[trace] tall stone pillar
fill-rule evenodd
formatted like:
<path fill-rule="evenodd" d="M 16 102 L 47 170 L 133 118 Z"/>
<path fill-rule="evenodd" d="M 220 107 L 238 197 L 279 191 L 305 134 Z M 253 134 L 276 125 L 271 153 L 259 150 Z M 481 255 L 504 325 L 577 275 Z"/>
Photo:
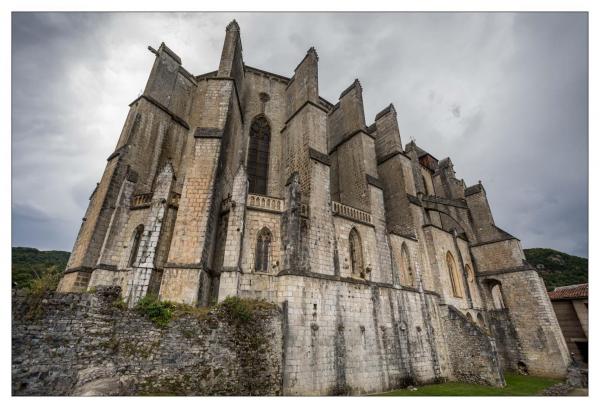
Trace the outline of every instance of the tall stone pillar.
<path fill-rule="evenodd" d="M 238 285 L 241 272 L 241 264 L 242 246 L 245 228 L 245 218 L 248 189 L 248 178 L 244 167 L 241 163 L 234 179 L 233 187 L 231 197 L 229 204 L 229 214 L 227 220 L 227 230 L 225 240 L 225 247 L 223 259 L 223 264 L 220 271 L 218 297 L 218 301 L 221 301 L 228 296 L 234 296 L 238 295 Z"/>
<path fill-rule="evenodd" d="M 164 271 L 159 298 L 176 302 L 197 305 L 207 305 L 218 281 L 213 265 L 213 255 L 215 247 L 215 239 L 222 197 L 223 181 L 222 175 L 226 165 L 233 165 L 224 162 L 222 151 L 235 135 L 236 129 L 240 129 L 241 113 L 237 108 L 239 99 L 238 91 L 244 76 L 239 25 L 234 21 L 227 26 L 224 46 L 217 76 L 209 78 L 203 97 L 203 114 L 198 120 L 193 134 L 194 144 L 192 156 L 185 177 L 168 258 Z"/>
<path fill-rule="evenodd" d="M 288 103 L 287 110 L 288 118 L 282 132 L 282 138 L 287 144 L 284 160 L 287 164 L 285 174 L 288 178 L 297 173 L 300 186 L 300 195 L 302 200 L 301 241 L 298 256 L 298 267 L 315 273 L 332 274 L 335 270 L 333 256 L 335 249 L 334 227 L 332 221 L 330 183 L 330 161 L 327 153 L 327 109 L 320 103 L 318 93 L 318 55 L 312 47 L 298 66 L 286 92 Z M 283 252 L 289 251 L 285 247 Z M 290 206 L 289 201 L 286 206 Z"/>
<path fill-rule="evenodd" d="M 152 278 L 158 278 L 152 274 L 157 274 L 155 262 L 159 241 L 162 232 L 163 222 L 167 212 L 174 179 L 174 171 L 170 162 L 167 162 L 157 177 L 155 190 L 153 194 L 150 210 L 144 226 L 144 230 L 141 238 L 136 260 L 134 262 L 133 267 L 128 280 L 127 290 L 125 297 L 129 306 L 132 307 L 136 305 L 140 299 L 146 295 Z"/>
<path fill-rule="evenodd" d="M 137 173 L 128 167 L 127 176 L 123 182 L 117 199 L 116 206 L 110 221 L 108 231 L 105 237 L 98 261 L 92 273 L 88 288 L 92 288 L 99 285 L 112 285 L 117 271 L 119 259 L 119 254 L 116 246 L 114 242 L 127 223 L 132 196 L 137 182 Z"/>

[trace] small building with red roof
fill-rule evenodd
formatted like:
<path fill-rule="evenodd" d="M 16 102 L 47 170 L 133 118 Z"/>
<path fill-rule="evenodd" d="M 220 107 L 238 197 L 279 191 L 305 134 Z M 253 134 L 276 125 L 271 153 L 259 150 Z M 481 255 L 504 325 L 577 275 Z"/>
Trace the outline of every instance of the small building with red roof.
<path fill-rule="evenodd" d="M 570 351 L 578 362 L 587 365 L 588 361 L 588 283 L 558 287 L 548 293 L 550 299 L 560 326 Z"/>

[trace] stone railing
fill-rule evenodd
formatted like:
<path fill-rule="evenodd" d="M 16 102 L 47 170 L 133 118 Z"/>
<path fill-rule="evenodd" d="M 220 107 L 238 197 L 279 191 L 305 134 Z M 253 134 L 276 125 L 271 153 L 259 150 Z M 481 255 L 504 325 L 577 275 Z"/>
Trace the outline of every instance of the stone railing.
<path fill-rule="evenodd" d="M 146 193 L 142 194 L 139 194 L 132 197 L 131 202 L 131 207 L 134 208 L 138 208 L 148 206 L 151 204 L 153 193 Z"/>
<path fill-rule="evenodd" d="M 335 201 L 332 201 L 332 210 L 333 214 L 336 214 L 359 222 L 371 224 L 371 217 L 370 213 L 360 210 L 350 206 L 345 205 Z"/>
<path fill-rule="evenodd" d="M 284 200 L 278 198 L 261 195 L 253 194 L 249 194 L 247 200 L 247 207 L 261 209 L 278 212 L 282 212 L 284 209 Z"/>
<path fill-rule="evenodd" d="M 153 192 L 148 193 L 140 194 L 131 197 L 131 208 L 135 209 L 140 208 L 148 207 L 152 204 Z M 174 206 L 172 207 L 178 208 L 179 203 L 181 194 L 176 192 L 171 192 L 169 200 L 169 205 Z"/>

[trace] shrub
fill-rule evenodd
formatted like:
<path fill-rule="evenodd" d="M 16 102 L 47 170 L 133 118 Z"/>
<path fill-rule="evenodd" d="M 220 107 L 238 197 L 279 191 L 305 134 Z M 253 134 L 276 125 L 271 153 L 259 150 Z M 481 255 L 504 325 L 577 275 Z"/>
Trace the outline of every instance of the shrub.
<path fill-rule="evenodd" d="M 42 296 L 46 293 L 55 291 L 61 278 L 61 274 L 56 266 L 50 266 L 38 277 L 32 280 L 30 285 L 29 292 L 29 296 Z"/>
<path fill-rule="evenodd" d="M 263 300 L 253 299 L 242 299 L 238 297 L 227 297 L 215 307 L 219 311 L 233 321 L 244 323 L 254 319 L 256 312 L 263 310 L 269 310 L 277 307 L 273 304 Z"/>
<path fill-rule="evenodd" d="M 45 295 L 55 291 L 61 278 L 61 274 L 56 266 L 50 266 L 42 274 L 30 282 L 30 287 L 25 289 L 26 300 L 27 304 L 27 310 L 25 314 L 26 319 L 36 320 L 43 316 L 43 306 L 42 302 Z"/>
<path fill-rule="evenodd" d="M 173 311 L 174 307 L 172 303 L 167 301 L 160 301 L 155 295 L 147 295 L 140 300 L 136 308 L 141 314 L 147 317 L 158 327 L 166 327 L 173 316 Z"/>
<path fill-rule="evenodd" d="M 223 300 L 219 306 L 221 310 L 230 318 L 241 322 L 245 322 L 249 321 L 252 317 L 252 312 L 245 301 L 237 297 L 228 297 Z"/>

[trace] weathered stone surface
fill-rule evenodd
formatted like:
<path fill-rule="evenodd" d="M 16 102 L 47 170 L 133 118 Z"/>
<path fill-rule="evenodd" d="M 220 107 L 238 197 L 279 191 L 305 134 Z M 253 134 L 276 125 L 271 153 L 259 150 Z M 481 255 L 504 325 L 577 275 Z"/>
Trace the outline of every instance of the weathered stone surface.
<path fill-rule="evenodd" d="M 449 352 L 452 363 L 454 377 L 460 381 L 497 386 L 505 386 L 505 381 L 498 361 L 495 340 L 475 323 L 470 321 L 459 311 L 452 306 L 448 306 L 447 315 L 444 319 L 444 328 L 447 335 Z"/>
<path fill-rule="evenodd" d="M 31 306 L 30 301 L 16 294 L 13 299 L 12 352 L 12 395 L 130 395 L 153 394 L 192 395 L 277 395 L 281 393 L 281 315 L 277 308 L 258 311 L 249 322 L 236 321 L 215 311 L 204 317 L 183 315 L 173 319 L 166 328 L 159 328 L 135 311 L 125 310 L 117 304 L 120 294 L 119 287 L 99 287 L 95 293 L 51 295 L 38 304 L 42 313 L 33 319 L 26 317 Z"/>

